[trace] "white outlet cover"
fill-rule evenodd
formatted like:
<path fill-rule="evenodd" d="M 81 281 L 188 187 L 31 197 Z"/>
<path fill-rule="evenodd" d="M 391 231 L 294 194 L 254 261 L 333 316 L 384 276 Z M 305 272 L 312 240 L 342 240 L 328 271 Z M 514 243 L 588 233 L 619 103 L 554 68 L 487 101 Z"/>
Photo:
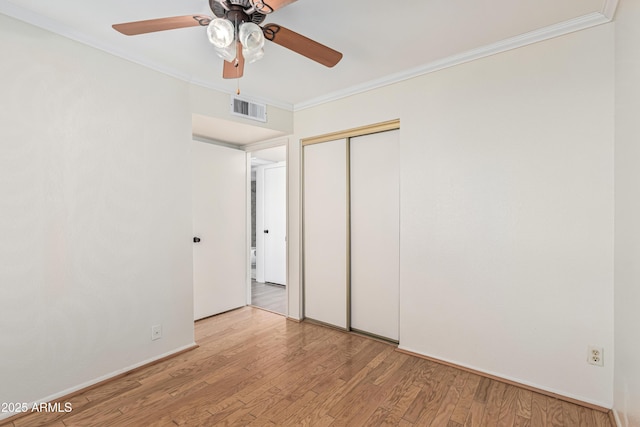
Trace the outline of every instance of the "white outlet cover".
<path fill-rule="evenodd" d="M 601 367 L 604 366 L 604 356 L 602 347 L 594 346 L 588 346 L 588 350 L 587 361 L 590 364 Z"/>
<path fill-rule="evenodd" d="M 153 325 L 151 329 L 151 340 L 156 340 L 162 338 L 162 326 L 160 325 Z"/>

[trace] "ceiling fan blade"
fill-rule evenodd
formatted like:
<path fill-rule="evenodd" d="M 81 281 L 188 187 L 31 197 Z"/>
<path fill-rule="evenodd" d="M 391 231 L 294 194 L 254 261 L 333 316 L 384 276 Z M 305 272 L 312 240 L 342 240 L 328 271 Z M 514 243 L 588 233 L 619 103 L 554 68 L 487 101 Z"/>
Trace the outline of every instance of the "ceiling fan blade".
<path fill-rule="evenodd" d="M 263 14 L 267 14 L 271 13 L 288 5 L 298 0 L 250 0 L 250 2 L 255 9 L 259 12 Z"/>
<path fill-rule="evenodd" d="M 242 52 L 242 47 L 240 43 L 237 43 L 237 56 L 235 61 L 231 62 L 224 60 L 223 73 L 223 78 L 228 79 L 234 79 L 243 77 L 244 63 L 245 61 Z"/>
<path fill-rule="evenodd" d="M 205 15 L 186 15 L 188 16 L 171 17 L 132 22 L 119 24 L 115 24 L 112 26 L 116 31 L 129 36 L 161 31 L 197 26 L 205 26 L 209 24 L 212 18 Z"/>
<path fill-rule="evenodd" d="M 268 24 L 263 27 L 263 31 L 265 38 L 273 42 L 291 50 L 319 63 L 328 67 L 333 67 L 342 59 L 343 55 L 339 52 L 286 28 L 276 24 Z"/>

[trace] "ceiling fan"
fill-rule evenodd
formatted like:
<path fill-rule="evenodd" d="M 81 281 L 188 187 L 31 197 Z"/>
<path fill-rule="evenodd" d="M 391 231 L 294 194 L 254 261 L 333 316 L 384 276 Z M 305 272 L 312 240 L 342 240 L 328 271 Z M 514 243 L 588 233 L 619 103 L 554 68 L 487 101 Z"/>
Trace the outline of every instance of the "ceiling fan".
<path fill-rule="evenodd" d="M 292 3 L 297 0 L 207 0 L 215 17 L 204 15 L 190 15 L 155 19 L 117 24 L 111 27 L 123 34 L 129 36 L 188 27 L 201 26 L 207 27 L 207 34 L 218 55 L 224 59 L 223 78 L 242 78 L 245 60 L 250 63 L 260 59 L 264 53 L 263 46 L 266 39 L 328 67 L 333 67 L 340 61 L 343 55 L 337 51 L 277 24 L 268 24 L 261 26 L 267 15 Z"/>

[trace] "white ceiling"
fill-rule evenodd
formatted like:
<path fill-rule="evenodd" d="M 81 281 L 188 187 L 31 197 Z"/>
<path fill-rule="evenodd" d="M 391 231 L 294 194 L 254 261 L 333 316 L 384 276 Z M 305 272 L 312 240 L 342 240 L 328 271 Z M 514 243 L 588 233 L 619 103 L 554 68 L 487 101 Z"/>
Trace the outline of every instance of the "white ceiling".
<path fill-rule="evenodd" d="M 404 1 L 370 0 L 299 0 L 266 17 L 264 23 L 277 23 L 344 53 L 342 61 L 333 68 L 327 68 L 271 42 L 265 46 L 265 58 L 255 63 L 246 65 L 244 76 L 239 82 L 243 96 L 283 108 L 295 110 L 495 53 L 610 21 L 618 0 L 408 0 Z M 0 0 L 0 12 L 196 84 L 232 94 L 236 91 L 238 81 L 222 79 L 222 59 L 218 58 L 208 41 L 204 27 L 195 27 L 127 37 L 112 29 L 111 24 L 156 18 L 194 14 L 213 15 L 206 0 L 49 0 Z M 243 145 L 277 136 L 264 129 L 216 119 L 194 116 L 194 134 L 220 141 Z"/>
<path fill-rule="evenodd" d="M 331 96 L 335 96 L 409 74 L 423 72 L 433 65 L 470 53 L 486 54 L 503 49 L 519 43 L 518 36 L 533 32 L 520 40 L 528 42 L 604 22 L 615 6 L 616 0 L 410 0 L 404 1 L 370 0 L 300 0 L 267 16 L 265 23 L 278 23 L 344 53 L 344 59 L 334 68 L 327 68 L 268 41 L 265 56 L 261 61 L 245 66 L 245 76 L 239 81 L 243 95 L 294 109 Z M 236 81 L 222 79 L 222 60 L 217 57 L 207 39 L 204 26 L 127 37 L 110 28 L 112 24 L 155 18 L 193 14 L 211 14 L 207 0 L 54 0 L 0 0 L 0 12 L 10 15 L 198 84 L 231 93 L 236 90 Z"/>

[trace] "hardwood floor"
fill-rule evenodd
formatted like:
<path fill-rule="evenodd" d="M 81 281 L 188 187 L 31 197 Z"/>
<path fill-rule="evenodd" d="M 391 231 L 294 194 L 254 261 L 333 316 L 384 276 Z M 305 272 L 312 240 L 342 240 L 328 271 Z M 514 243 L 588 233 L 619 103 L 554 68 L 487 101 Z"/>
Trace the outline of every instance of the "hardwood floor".
<path fill-rule="evenodd" d="M 610 426 L 607 415 L 599 412 L 396 351 L 392 345 L 310 323 L 296 323 L 276 314 L 250 307 L 245 308 L 196 322 L 196 339 L 200 347 L 72 397 L 73 412 L 65 414 L 35 413 L 15 420 L 8 426 L 212 426 L 439 426 L 448 427 L 483 426 Z"/>
<path fill-rule="evenodd" d="M 252 279 L 252 285 L 251 304 L 274 312 L 286 315 L 287 307 L 286 297 L 287 297 L 285 286 L 266 283 L 259 283 Z"/>

